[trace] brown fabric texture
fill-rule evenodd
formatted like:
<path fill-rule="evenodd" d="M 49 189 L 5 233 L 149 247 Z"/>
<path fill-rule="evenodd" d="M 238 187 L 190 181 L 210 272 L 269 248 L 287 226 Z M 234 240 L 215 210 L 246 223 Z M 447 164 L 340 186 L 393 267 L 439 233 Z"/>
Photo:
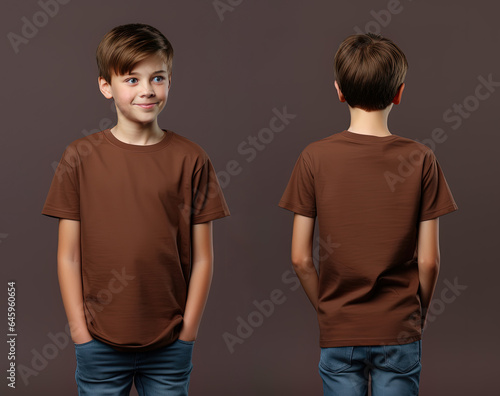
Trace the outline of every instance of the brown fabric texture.
<path fill-rule="evenodd" d="M 177 339 L 182 323 L 191 269 L 191 225 L 230 216 L 229 211 L 212 164 L 207 154 L 200 146 L 186 138 L 168 130 L 161 141 L 151 145 L 135 145 L 122 142 L 107 129 L 73 141 L 64 151 L 54 176 L 42 211 L 43 215 L 80 221 L 81 233 L 81 249 L 84 308 L 88 329 L 92 336 L 118 350 L 127 351 L 146 351 L 166 346 Z"/>
<path fill-rule="evenodd" d="M 319 255 L 315 258 L 319 266 L 319 298 L 318 317 L 321 347 L 405 344 L 421 339 L 421 307 L 418 292 L 419 288 L 417 250 L 419 223 L 447 214 L 458 209 L 441 168 L 432 150 L 419 142 L 393 134 L 382 137 L 360 134 L 345 130 L 309 144 L 300 154 L 279 204 L 283 208 L 307 217 L 317 217 L 319 233 Z"/>

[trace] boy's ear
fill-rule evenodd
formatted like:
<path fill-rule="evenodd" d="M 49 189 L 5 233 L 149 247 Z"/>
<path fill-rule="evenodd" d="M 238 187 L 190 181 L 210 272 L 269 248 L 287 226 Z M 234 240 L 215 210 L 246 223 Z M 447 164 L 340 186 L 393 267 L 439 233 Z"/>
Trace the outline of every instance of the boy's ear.
<path fill-rule="evenodd" d="M 395 97 L 394 98 L 392 102 L 393 103 L 397 105 L 400 103 L 402 95 L 405 85 L 406 84 L 402 83 L 397 92 Z"/>
<path fill-rule="evenodd" d="M 98 77 L 98 84 L 101 92 L 104 96 L 105 98 L 109 99 L 113 98 L 111 87 L 111 86 L 102 76 Z"/>
<path fill-rule="evenodd" d="M 342 93 L 336 80 L 335 80 L 334 84 L 338 94 L 338 97 L 341 102 L 345 102 L 346 101 L 344 95 Z"/>

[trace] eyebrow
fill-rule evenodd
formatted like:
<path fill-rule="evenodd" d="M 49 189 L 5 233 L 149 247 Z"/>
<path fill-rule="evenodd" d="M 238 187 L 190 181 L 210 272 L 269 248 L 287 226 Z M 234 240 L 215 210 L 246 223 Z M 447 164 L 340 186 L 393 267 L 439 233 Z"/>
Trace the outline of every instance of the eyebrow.
<path fill-rule="evenodd" d="M 159 70 L 154 72 L 151 74 L 166 73 L 168 72 L 165 70 Z M 132 75 L 141 74 L 136 72 L 131 72 L 127 74 L 130 75 Z"/>

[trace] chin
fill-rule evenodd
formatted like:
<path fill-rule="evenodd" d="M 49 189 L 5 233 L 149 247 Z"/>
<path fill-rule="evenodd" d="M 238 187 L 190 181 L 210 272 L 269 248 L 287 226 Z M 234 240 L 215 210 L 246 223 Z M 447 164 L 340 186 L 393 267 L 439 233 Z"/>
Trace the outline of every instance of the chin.
<path fill-rule="evenodd" d="M 154 122 L 157 118 L 158 114 L 153 114 L 155 115 L 148 115 L 148 117 L 139 118 L 135 118 L 134 120 L 135 122 L 144 123 L 150 123 Z"/>

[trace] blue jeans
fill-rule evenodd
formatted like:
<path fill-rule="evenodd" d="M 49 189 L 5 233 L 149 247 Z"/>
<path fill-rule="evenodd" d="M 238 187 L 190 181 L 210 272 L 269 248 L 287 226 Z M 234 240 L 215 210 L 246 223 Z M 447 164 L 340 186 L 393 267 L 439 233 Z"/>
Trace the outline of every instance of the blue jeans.
<path fill-rule="evenodd" d="M 321 348 L 321 355 L 319 365 L 319 371 L 323 381 L 324 396 L 366 396 L 368 392 L 368 379 L 371 374 L 371 388 L 372 396 L 418 396 L 421 367 L 422 341 L 420 340 L 411 343 L 399 345 L 365 346 Z"/>
<path fill-rule="evenodd" d="M 176 340 L 171 344 L 155 350 L 144 352 L 121 352 L 98 340 L 94 339 L 82 344 L 74 344 L 77 363 L 75 374 L 79 396 L 128 396 L 133 382 L 140 396 L 154 396 L 158 395 L 167 396 L 180 396 L 188 395 L 189 380 L 192 369 L 192 352 L 195 341 Z"/>

